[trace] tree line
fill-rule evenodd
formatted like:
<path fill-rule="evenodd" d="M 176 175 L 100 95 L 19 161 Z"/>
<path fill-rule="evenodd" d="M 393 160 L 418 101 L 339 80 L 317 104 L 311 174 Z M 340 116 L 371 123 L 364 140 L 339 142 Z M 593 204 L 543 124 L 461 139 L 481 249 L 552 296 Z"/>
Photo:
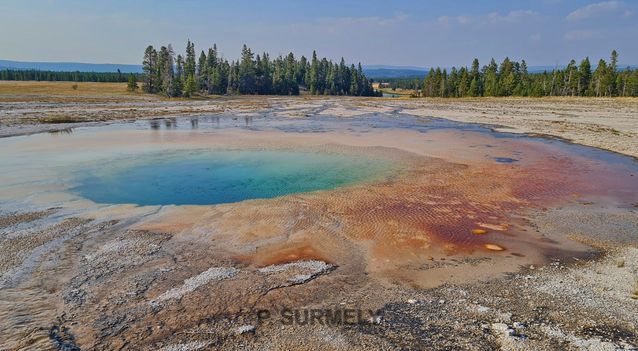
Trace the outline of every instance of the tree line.
<path fill-rule="evenodd" d="M 268 53 L 255 55 L 245 44 L 242 49 L 240 59 L 228 62 L 218 51 L 216 45 L 196 56 L 194 43 L 188 40 L 185 55 L 175 54 L 171 45 L 163 46 L 157 51 L 152 45 L 146 48 L 143 61 L 143 90 L 148 93 L 164 94 L 169 97 L 190 96 L 197 94 L 248 94 L 271 95 L 299 95 L 301 88 L 313 95 L 330 95 L 373 96 L 380 94 L 372 88 L 372 81 L 365 76 L 360 63 L 356 68 L 352 63 L 349 67 L 342 58 L 338 64 L 325 58 L 319 59 L 315 51 L 310 60 L 303 56 L 298 59 L 291 53 L 271 59 Z"/>
<path fill-rule="evenodd" d="M 240 59 L 229 62 L 222 57 L 214 46 L 196 57 L 194 44 L 188 40 L 185 56 L 175 54 L 171 45 L 163 46 L 157 52 L 151 45 L 145 50 L 143 65 L 144 74 L 124 74 L 120 72 L 67 72 L 6 69 L 0 70 L 0 80 L 98 82 L 128 82 L 128 89 L 134 92 L 137 88 L 137 82 L 141 80 L 145 92 L 163 94 L 172 97 L 199 94 L 251 94 L 298 95 L 302 89 L 316 95 L 374 96 L 380 94 L 372 88 L 372 79 L 366 78 L 361 66 L 347 65 L 342 58 L 338 64 L 324 58 L 318 59 L 314 51 L 310 61 L 303 56 L 297 59 L 292 53 L 272 59 L 267 53 L 256 55 L 244 45 Z M 525 60 L 518 62 L 506 58 L 498 65 L 494 59 L 481 68 L 478 59 L 474 59 L 470 67 L 453 68 L 449 71 L 439 68 L 433 69 L 422 79 L 385 79 L 383 86 L 414 90 L 416 96 L 433 97 L 526 96 L 638 96 L 638 69 L 618 69 L 618 53 L 614 49 L 608 62 L 601 58 L 593 69 L 588 56 L 578 64 L 573 59 L 565 68 L 529 74 Z"/>
<path fill-rule="evenodd" d="M 526 61 L 517 62 L 506 58 L 498 66 L 493 58 L 488 65 L 480 67 L 478 59 L 474 59 L 470 68 L 464 67 L 458 69 L 453 67 L 448 74 L 446 69 L 437 68 L 431 70 L 421 81 L 407 80 L 389 82 L 390 87 L 418 90 L 418 95 L 425 97 L 469 97 L 492 96 L 593 96 L 597 97 L 638 96 L 638 70 L 627 68 L 619 71 L 618 64 L 618 54 L 614 49 L 608 62 L 601 58 L 594 70 L 588 57 L 584 58 L 578 65 L 574 59 L 563 69 L 556 69 L 549 72 L 545 71 L 541 73 L 528 73 Z"/>
<path fill-rule="evenodd" d="M 61 81 L 84 82 L 127 82 L 131 75 L 122 73 L 118 69 L 118 72 L 83 72 L 77 71 L 73 72 L 45 71 L 33 69 L 24 70 L 10 69 L 0 70 L 0 80 L 17 81 Z M 134 74 L 135 78 L 138 79 L 139 74 Z"/>

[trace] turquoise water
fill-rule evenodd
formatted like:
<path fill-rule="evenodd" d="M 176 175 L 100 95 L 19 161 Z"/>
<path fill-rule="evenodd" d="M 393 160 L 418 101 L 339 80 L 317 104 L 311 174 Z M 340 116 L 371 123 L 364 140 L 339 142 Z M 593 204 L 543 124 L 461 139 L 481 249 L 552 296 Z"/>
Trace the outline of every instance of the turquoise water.
<path fill-rule="evenodd" d="M 142 155 L 134 159 L 114 160 L 106 166 L 97 166 L 77 179 L 78 185 L 71 190 L 79 195 L 98 203 L 118 204 L 125 203 L 144 205 L 199 205 L 229 203 L 250 199 L 271 198 L 288 194 L 335 188 L 360 182 L 377 179 L 387 173 L 389 167 L 387 162 L 361 157 L 337 154 L 282 151 L 208 151 L 200 150 Z"/>

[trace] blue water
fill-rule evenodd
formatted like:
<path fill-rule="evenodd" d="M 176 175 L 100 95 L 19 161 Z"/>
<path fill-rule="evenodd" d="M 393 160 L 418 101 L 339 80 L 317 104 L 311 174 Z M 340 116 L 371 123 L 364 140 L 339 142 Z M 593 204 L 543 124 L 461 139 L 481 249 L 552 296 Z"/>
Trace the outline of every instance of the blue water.
<path fill-rule="evenodd" d="M 98 167 L 85 174 L 75 178 L 78 184 L 73 190 L 79 195 L 101 203 L 130 203 L 144 205 L 175 204 L 212 204 L 233 202 L 256 198 L 269 198 L 294 193 L 334 188 L 375 178 L 391 167 L 372 161 L 349 156 L 324 154 L 320 155 L 288 152 L 246 152 L 233 151 L 222 153 L 171 155 L 144 156 L 132 162 L 120 159 L 111 161 L 108 167 Z M 165 135 L 190 130 L 206 133 L 229 129 L 239 129 L 255 131 L 276 131 L 302 133 L 344 132 L 362 134 L 373 130 L 402 129 L 423 133 L 425 141 L 428 132 L 440 130 L 480 133 L 505 141 L 519 139 L 551 145 L 569 153 L 612 165 L 625 167 L 632 177 L 638 173 L 638 164 L 634 158 L 599 149 L 566 142 L 561 139 L 493 131 L 490 125 L 460 123 L 438 118 L 422 118 L 403 113 L 398 110 L 390 113 L 372 113 L 347 119 L 328 116 L 312 116 L 305 118 L 293 118 L 277 116 L 270 113 L 252 117 L 237 117 L 232 115 L 206 116 L 186 118 L 168 118 L 136 121 L 131 123 L 116 123 L 101 127 L 108 130 L 146 130 L 159 139 Z M 501 157 L 500 153 L 486 153 L 485 157 L 493 162 L 502 163 L 516 163 L 524 161 L 524 157 L 516 152 L 510 157 Z M 81 127 L 55 134 L 55 137 L 73 137 L 74 130 L 79 132 L 92 131 L 96 127 Z M 260 161 L 270 162 L 263 165 Z"/>
<path fill-rule="evenodd" d="M 201 205 L 229 203 L 250 199 L 271 198 L 289 194 L 336 188 L 342 186 L 380 178 L 388 174 L 390 167 L 387 162 L 359 156 L 349 156 L 338 154 L 283 151 L 223 151 L 197 150 L 138 156 L 134 159 L 115 160 L 107 166 L 97 166 L 78 179 L 78 184 L 72 191 L 95 202 L 111 204 L 128 203 L 140 205 Z M 113 163 L 118 165 L 114 170 Z"/>

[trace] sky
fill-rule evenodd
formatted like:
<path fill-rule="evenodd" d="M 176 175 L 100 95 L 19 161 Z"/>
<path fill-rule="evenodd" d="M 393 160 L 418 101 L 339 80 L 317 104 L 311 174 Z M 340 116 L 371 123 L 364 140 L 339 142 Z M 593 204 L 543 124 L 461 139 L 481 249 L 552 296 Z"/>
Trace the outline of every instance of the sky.
<path fill-rule="evenodd" d="M 226 58 L 236 59 L 244 42 L 256 52 L 268 51 L 272 56 L 289 52 L 309 56 L 315 48 L 319 56 L 336 60 L 343 57 L 349 62 L 424 67 L 469 65 L 475 56 L 484 64 L 493 57 L 500 61 L 507 56 L 516 60 L 525 59 L 530 66 L 566 64 L 571 58 L 579 60 L 587 56 L 596 61 L 601 58 L 608 58 L 611 51 L 617 49 L 622 64 L 638 64 L 638 0 L 589 1 L 585 0 L 482 0 L 455 1 L 423 0 L 320 0 L 225 0 L 101 0 L 0 0 L 0 59 L 27 61 L 65 61 L 99 63 L 140 64 L 146 45 L 160 46 L 171 43 L 178 53 L 184 51 L 187 39 L 194 41 L 198 52 L 216 43 Z"/>

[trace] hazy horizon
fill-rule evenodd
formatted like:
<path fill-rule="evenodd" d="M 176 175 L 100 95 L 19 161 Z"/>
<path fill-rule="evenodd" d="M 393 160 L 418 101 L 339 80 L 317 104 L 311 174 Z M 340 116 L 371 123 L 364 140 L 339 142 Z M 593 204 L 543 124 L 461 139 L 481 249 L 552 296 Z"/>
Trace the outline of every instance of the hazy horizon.
<path fill-rule="evenodd" d="M 18 3 L 0 3 L 0 30 L 11 35 L 0 36 L 0 59 L 17 61 L 140 64 L 146 45 L 160 46 L 171 43 L 178 52 L 183 52 L 188 38 L 195 43 L 197 52 L 216 44 L 227 59 L 237 58 L 244 42 L 257 53 L 266 51 L 273 55 L 292 53 L 309 56 L 314 48 L 322 56 L 337 60 L 343 57 L 349 62 L 360 62 L 366 65 L 383 65 L 429 67 L 467 66 L 475 56 L 484 65 L 492 56 L 498 61 L 507 56 L 515 60 L 525 59 L 530 66 L 550 66 L 566 64 L 571 59 L 579 60 L 588 55 L 594 64 L 600 58 L 608 59 L 610 52 L 616 48 L 624 65 L 638 63 L 638 23 L 636 19 L 638 3 L 626 1 L 542 0 L 531 3 L 526 1 L 486 2 L 459 1 L 455 6 L 442 1 L 425 1 L 416 3 L 400 0 L 390 3 L 379 0 L 362 2 L 328 0 L 317 6 L 293 0 L 285 0 L 274 2 L 242 1 L 214 4 L 199 0 L 176 2 L 143 0 L 134 2 L 115 1 L 99 3 L 77 1 L 26 0 Z"/>

